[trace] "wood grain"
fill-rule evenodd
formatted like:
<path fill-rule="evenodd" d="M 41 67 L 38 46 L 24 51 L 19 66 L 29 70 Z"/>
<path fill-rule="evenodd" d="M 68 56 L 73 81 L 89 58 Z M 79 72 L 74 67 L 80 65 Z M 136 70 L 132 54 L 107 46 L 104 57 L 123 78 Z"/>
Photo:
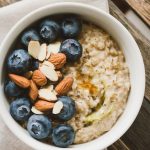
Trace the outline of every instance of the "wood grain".
<path fill-rule="evenodd" d="M 129 7 L 128 3 L 125 2 L 127 1 L 121 0 L 112 0 L 113 3 L 124 13 L 125 13 L 130 9 L 130 5 Z"/>
<path fill-rule="evenodd" d="M 149 27 L 150 25 L 150 0 L 126 0 L 126 1 L 131 7 L 131 9 L 132 7 L 134 11 L 146 22 Z"/>
<path fill-rule="evenodd" d="M 150 118 L 149 120 L 150 116 L 150 104 L 145 98 L 141 109 L 139 114 L 134 123 L 122 138 L 121 138 L 123 142 L 127 145 L 128 145 L 131 150 L 150 150 Z"/>
<path fill-rule="evenodd" d="M 124 140 L 119 139 L 119 140 L 109 147 L 108 146 L 108 150 L 129 150 L 129 147 L 122 141 Z"/>

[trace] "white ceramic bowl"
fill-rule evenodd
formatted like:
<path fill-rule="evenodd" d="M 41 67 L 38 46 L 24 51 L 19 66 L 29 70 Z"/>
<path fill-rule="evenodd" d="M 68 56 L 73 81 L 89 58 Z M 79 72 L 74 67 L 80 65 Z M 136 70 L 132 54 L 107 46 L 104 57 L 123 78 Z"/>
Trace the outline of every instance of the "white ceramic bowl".
<path fill-rule="evenodd" d="M 20 139 L 28 145 L 35 149 L 42 150 L 58 150 L 62 148 L 60 148 L 40 142 L 32 138 L 25 129 L 22 128 L 11 116 L 9 112 L 9 104 L 4 94 L 3 90 L 4 80 L 4 76 L 3 72 L 5 71 L 4 66 L 4 61 L 7 53 L 16 37 L 28 26 L 32 23 L 41 18 L 49 15 L 61 13 L 73 13 L 78 14 L 100 26 L 113 36 L 113 38 L 117 41 L 124 52 L 127 63 L 130 71 L 131 89 L 126 108 L 124 112 L 110 131 L 106 133 L 98 138 L 90 142 L 84 144 L 74 145 L 66 149 L 71 150 L 84 150 L 82 149 L 91 150 L 100 150 L 107 147 L 113 143 L 121 137 L 127 130 L 131 125 L 135 119 L 140 109 L 142 102 L 144 94 L 145 84 L 145 73 L 144 66 L 140 51 L 135 41 L 131 35 L 126 29 L 123 25 L 110 15 L 94 7 L 87 5 L 78 3 L 66 2 L 63 3 L 59 3 L 50 5 L 39 9 L 29 14 L 18 22 L 11 30 L 6 37 L 3 42 L 0 48 L 0 55 L 1 59 L 0 68 L 1 71 L 0 76 L 0 112 L 2 117 L 4 121 L 12 132 Z"/>

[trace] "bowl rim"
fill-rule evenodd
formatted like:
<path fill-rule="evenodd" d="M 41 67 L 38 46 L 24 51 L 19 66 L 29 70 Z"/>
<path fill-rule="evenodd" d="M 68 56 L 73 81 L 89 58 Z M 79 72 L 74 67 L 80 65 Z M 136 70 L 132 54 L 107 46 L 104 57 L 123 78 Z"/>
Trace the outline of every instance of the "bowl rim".
<path fill-rule="evenodd" d="M 53 8 L 51 7 L 65 6 L 65 7 L 69 6 L 78 7 L 91 10 L 95 10 L 94 11 L 102 14 L 113 21 L 124 30 L 129 37 L 132 41 L 136 48 L 141 65 L 142 75 L 142 80 L 141 78 L 142 83 L 141 88 L 142 90 L 140 94 L 139 92 L 139 100 L 141 100 L 137 103 L 138 107 L 129 115 L 131 116 L 130 120 L 128 120 L 127 124 L 124 125 L 124 129 L 123 127 L 122 130 L 118 130 L 118 131 L 115 136 L 113 135 L 114 136 L 109 135 L 109 139 L 108 141 L 104 141 L 103 145 L 98 144 L 93 146 L 94 148 L 94 150 L 103 149 L 112 144 L 120 138 L 128 129 L 131 126 L 135 119 L 141 107 L 143 100 L 145 88 L 145 70 L 143 60 L 139 49 L 134 39 L 130 33 L 128 31 L 119 21 L 109 14 L 93 6 L 86 4 L 75 2 L 55 2 L 57 3 L 50 4 L 46 6 L 44 6 L 33 11 L 24 17 L 16 23 L 13 27 L 8 33 L 5 38 L 2 42 L 0 49 L 0 54 L 2 54 L 3 50 L 2 50 L 5 46 L 10 37 L 14 30 L 17 30 L 17 26 L 18 27 L 25 21 L 32 17 L 36 14 L 43 11 L 43 10 Z M 14 127 L 19 129 L 20 128 L 18 124 L 11 118 L 10 119 L 10 114 L 6 117 L 7 116 L 3 114 L 3 112 L 7 112 L 0 104 L 0 113 L 2 117 L 2 118 L 7 126 L 11 131 L 15 135 L 25 143 L 31 147 L 35 149 L 44 150 L 46 150 L 46 146 L 44 147 L 43 143 L 37 141 L 31 137 L 30 139 L 28 135 L 27 135 L 21 131 L 19 130 L 14 130 Z M 92 143 L 92 141 L 81 145 L 85 145 L 82 148 L 86 145 L 90 146 L 85 149 L 90 150 L 91 150 L 92 147 L 88 144 Z M 81 148 L 79 147 L 73 147 L 75 148 L 70 147 L 66 149 L 70 150 L 74 149 L 77 150 L 81 150 Z M 53 148 L 53 150 L 57 150 L 62 148 L 55 147 L 51 145 L 48 146 L 51 148 Z M 2 92 L 3 88 L 1 88 L 0 92 Z M 11 124 L 10 126 L 10 120 L 13 124 L 14 125 Z"/>

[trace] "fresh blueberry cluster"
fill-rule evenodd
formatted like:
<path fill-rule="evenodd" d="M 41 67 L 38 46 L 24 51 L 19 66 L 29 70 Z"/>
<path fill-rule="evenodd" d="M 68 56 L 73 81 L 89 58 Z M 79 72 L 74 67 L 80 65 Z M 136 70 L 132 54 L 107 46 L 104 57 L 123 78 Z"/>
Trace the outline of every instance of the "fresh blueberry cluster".
<path fill-rule="evenodd" d="M 11 100 L 10 109 L 10 114 L 17 122 L 21 123 L 28 122 L 26 127 L 30 135 L 37 140 L 41 140 L 45 139 L 50 138 L 53 144 L 59 147 L 67 147 L 73 143 L 75 137 L 75 133 L 73 129 L 70 125 L 66 124 L 66 121 L 70 120 L 76 114 L 76 109 L 74 100 L 69 97 L 65 94 L 58 96 L 57 102 L 61 102 L 63 104 L 63 108 L 61 109 L 60 113 L 54 114 L 52 113 L 52 109 L 47 109 L 48 111 L 42 113 L 42 107 L 38 114 L 35 114 L 32 110 L 32 108 L 36 102 L 37 99 L 31 99 L 32 96 L 27 95 L 32 87 L 35 90 L 39 88 L 40 82 L 42 82 L 42 78 L 38 83 L 33 86 L 30 82 L 33 79 L 28 79 L 25 74 L 36 71 L 38 70 L 41 63 L 38 59 L 33 58 L 26 49 L 28 48 L 30 41 L 39 41 L 40 43 L 44 42 L 48 44 L 52 43 L 61 38 L 63 39 L 60 46 L 59 53 L 63 53 L 66 58 L 68 63 L 71 62 L 75 62 L 79 60 L 82 55 L 82 48 L 81 44 L 77 41 L 77 37 L 78 37 L 82 29 L 82 24 L 80 20 L 77 16 L 71 15 L 67 16 L 63 18 L 61 22 L 57 21 L 53 19 L 45 19 L 41 21 L 37 27 L 30 27 L 23 32 L 20 37 L 21 48 L 14 50 L 8 57 L 6 62 L 8 74 L 7 81 L 5 82 L 4 89 L 5 95 Z M 46 102 L 42 104 L 48 104 L 49 108 L 54 107 L 55 103 L 50 103 Z M 27 85 L 21 86 L 21 80 L 23 80 Z M 17 81 L 20 79 L 20 82 Z M 47 81 L 46 76 L 45 79 Z M 38 107 L 38 102 L 37 107 Z"/>
<path fill-rule="evenodd" d="M 43 20 L 39 27 L 38 33 L 36 30 L 32 29 L 31 29 L 24 31 L 21 38 L 21 42 L 24 46 L 28 46 L 29 41 L 33 40 L 34 41 L 43 41 L 49 43 L 54 41 L 61 37 L 66 40 L 64 40 L 61 44 L 60 51 L 61 52 L 65 54 L 66 54 L 68 62 L 69 61 L 77 61 L 82 55 L 82 47 L 81 45 L 76 39 L 78 36 L 82 28 L 82 25 L 80 20 L 75 16 L 69 16 L 63 20 L 61 24 L 59 24 L 55 21 L 50 19 L 47 19 Z"/>

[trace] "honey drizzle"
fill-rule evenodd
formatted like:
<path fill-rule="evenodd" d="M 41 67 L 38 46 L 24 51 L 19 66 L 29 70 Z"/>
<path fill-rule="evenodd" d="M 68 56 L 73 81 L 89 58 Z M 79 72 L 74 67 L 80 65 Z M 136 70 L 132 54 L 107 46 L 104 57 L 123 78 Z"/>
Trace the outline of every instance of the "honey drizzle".
<path fill-rule="evenodd" d="M 82 88 L 88 89 L 90 93 L 92 96 L 96 96 L 98 92 L 98 89 L 96 85 L 95 87 L 95 85 L 91 83 L 92 77 L 87 75 L 83 74 L 78 70 L 76 77 L 76 79 L 81 81 L 82 82 L 77 85 Z"/>

